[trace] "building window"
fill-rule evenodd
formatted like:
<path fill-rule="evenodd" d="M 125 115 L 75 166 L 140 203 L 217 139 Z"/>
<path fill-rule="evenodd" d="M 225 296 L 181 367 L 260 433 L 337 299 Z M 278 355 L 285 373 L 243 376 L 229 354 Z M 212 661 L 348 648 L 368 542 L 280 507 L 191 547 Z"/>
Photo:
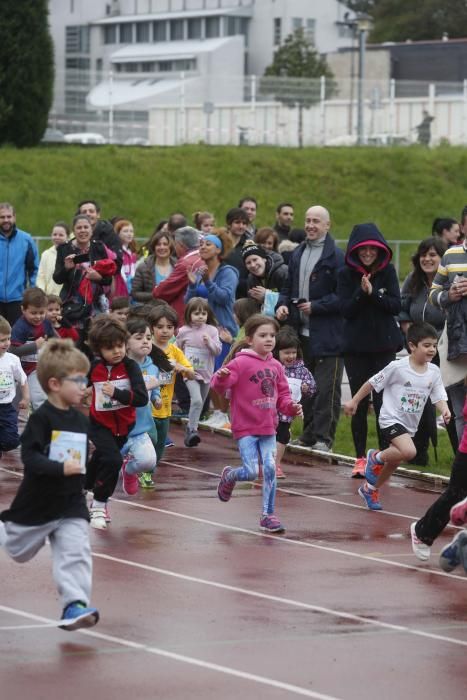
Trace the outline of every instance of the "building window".
<path fill-rule="evenodd" d="M 282 19 L 280 18 L 274 18 L 273 27 L 273 45 L 276 46 L 280 46 L 282 39 Z"/>
<path fill-rule="evenodd" d="M 66 90 L 65 93 L 65 112 L 69 114 L 78 114 L 86 112 L 86 92 Z"/>
<path fill-rule="evenodd" d="M 172 20 L 169 22 L 170 32 L 170 41 L 180 40 L 184 40 L 184 20 Z"/>
<path fill-rule="evenodd" d="M 188 39 L 198 39 L 202 38 L 202 22 L 201 18 L 188 19 Z"/>
<path fill-rule="evenodd" d="M 133 43 L 133 25 L 130 23 L 122 23 L 118 26 L 120 27 L 120 32 L 119 43 Z"/>
<path fill-rule="evenodd" d="M 302 18 L 292 18 L 292 32 L 294 32 L 303 27 L 303 22 Z"/>
<path fill-rule="evenodd" d="M 65 49 L 66 53 L 89 53 L 90 49 L 89 27 L 85 25 L 75 25 L 65 27 Z"/>
<path fill-rule="evenodd" d="M 82 57 L 68 57 L 65 64 L 67 69 L 78 70 L 83 70 L 88 71 L 90 68 L 90 59 Z"/>
<path fill-rule="evenodd" d="M 167 23 L 163 21 L 154 21 L 153 24 L 153 38 L 154 42 L 161 42 L 167 40 Z"/>
<path fill-rule="evenodd" d="M 149 33 L 150 25 L 148 22 L 144 23 L 140 22 L 136 24 L 136 43 L 145 43 L 149 42 Z"/>
<path fill-rule="evenodd" d="M 306 20 L 305 29 L 305 34 L 307 38 L 308 38 L 310 42 L 315 43 L 316 24 L 316 20 L 314 19 L 309 18 Z"/>
<path fill-rule="evenodd" d="M 100 73 L 103 69 L 103 59 L 101 58 L 97 58 L 95 64 L 96 68 L 96 72 Z"/>
<path fill-rule="evenodd" d="M 145 73 L 154 72 L 155 66 L 154 62 L 152 62 L 146 61 L 141 64 L 141 68 L 142 72 L 147 72 Z"/>
<path fill-rule="evenodd" d="M 220 36 L 220 17 L 206 17 L 206 38 L 216 38 Z"/>
<path fill-rule="evenodd" d="M 104 44 L 117 44 L 117 34 L 116 29 L 117 29 L 116 25 L 108 25 L 103 28 L 104 32 L 103 37 L 104 35 Z"/>

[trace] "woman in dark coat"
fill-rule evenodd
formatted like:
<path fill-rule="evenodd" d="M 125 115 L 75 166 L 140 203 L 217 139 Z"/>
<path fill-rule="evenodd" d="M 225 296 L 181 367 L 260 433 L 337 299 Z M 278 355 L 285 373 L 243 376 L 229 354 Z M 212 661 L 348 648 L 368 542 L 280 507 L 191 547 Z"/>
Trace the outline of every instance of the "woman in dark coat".
<path fill-rule="evenodd" d="M 352 395 L 356 393 L 360 386 L 394 359 L 397 351 L 403 347 L 402 334 L 394 318 L 400 312 L 401 302 L 397 273 L 391 262 L 392 252 L 380 231 L 373 222 L 355 226 L 350 235 L 345 258 L 345 267 L 340 270 L 338 278 L 338 295 L 344 320 L 343 334 L 344 342 L 343 348 L 345 367 Z M 356 461 L 352 473 L 352 477 L 363 477 L 366 460 L 367 420 L 369 402 L 368 398 L 360 403 L 357 412 L 352 418 L 351 428 L 356 454 Z M 382 395 L 374 392 L 373 397 L 377 430 L 379 435 L 378 417 L 382 401 Z"/>
<path fill-rule="evenodd" d="M 267 252 L 263 247 L 252 241 L 247 241 L 242 250 L 242 257 L 249 274 L 247 280 L 247 295 L 263 306 L 263 312 L 273 316 L 278 299 L 279 293 L 288 280 L 288 268 L 281 255 L 273 251 Z"/>

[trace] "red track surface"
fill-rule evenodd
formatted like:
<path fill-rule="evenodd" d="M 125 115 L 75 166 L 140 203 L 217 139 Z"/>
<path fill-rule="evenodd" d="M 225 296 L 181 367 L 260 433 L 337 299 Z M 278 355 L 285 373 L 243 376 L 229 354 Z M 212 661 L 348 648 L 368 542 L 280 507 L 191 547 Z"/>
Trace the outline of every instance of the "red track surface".
<path fill-rule="evenodd" d="M 0 697 L 22 700 L 135 699 L 206 700 L 272 700 L 298 696 L 316 698 L 402 700 L 461 698 L 467 686 L 466 578 L 460 570 L 447 575 L 437 567 L 437 553 L 453 534 L 451 529 L 435 545 L 431 564 L 420 564 L 412 554 L 407 530 L 412 519 L 421 515 L 435 497 L 435 493 L 397 479 L 381 494 L 385 512 L 369 513 L 356 493 L 358 483 L 348 478 L 350 469 L 296 458 L 296 463 L 285 464 L 287 480 L 279 483 L 277 512 L 287 528 L 284 536 L 266 536 L 259 530 L 260 492 L 256 486 L 238 485 L 229 504 L 222 504 L 216 496 L 217 476 L 225 464 L 240 464 L 233 442 L 204 432 L 202 444 L 196 449 L 170 448 L 158 470 L 158 488 L 129 499 L 117 491 L 112 504 L 113 522 L 107 532 L 92 532 L 94 560 L 93 604 L 101 610 L 101 622 L 92 630 L 69 633 L 45 624 L 57 621 L 60 607 L 50 573 L 50 555 L 46 547 L 30 564 L 16 565 L 1 551 L 2 601 L 0 608 Z M 0 508 L 8 506 L 19 482 L 20 464 L 15 456 L 0 463 Z M 180 427 L 170 429 L 178 446 L 182 444 Z"/>

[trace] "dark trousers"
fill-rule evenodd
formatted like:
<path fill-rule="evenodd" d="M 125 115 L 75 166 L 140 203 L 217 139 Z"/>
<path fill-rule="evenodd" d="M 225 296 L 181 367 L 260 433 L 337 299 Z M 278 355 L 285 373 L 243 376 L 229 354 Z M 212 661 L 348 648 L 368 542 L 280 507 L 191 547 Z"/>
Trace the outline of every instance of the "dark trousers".
<path fill-rule="evenodd" d="M 179 408 L 182 411 L 188 413 L 190 408 L 190 395 L 182 376 L 180 373 L 177 373 L 175 383 L 174 390 L 177 400 Z"/>
<path fill-rule="evenodd" d="M 313 398 L 303 397 L 301 401 L 304 415 L 301 439 L 304 443 L 311 445 L 318 441 L 326 443 L 327 447 L 332 447 L 338 420 L 340 416 L 341 400 L 341 386 L 344 366 L 342 358 L 334 356 L 312 356 L 309 337 L 300 336 L 303 359 L 306 366 L 314 376 L 317 386 L 317 393 Z"/>
<path fill-rule="evenodd" d="M 20 438 L 18 432 L 18 414 L 12 403 L 7 404 L 0 404 L 0 451 L 7 451 L 15 449 L 20 444 Z"/>
<path fill-rule="evenodd" d="M 417 536 L 421 541 L 430 546 L 441 533 L 449 522 L 450 518 L 450 510 L 455 504 L 464 499 L 467 495 L 467 454 L 462 452 L 457 452 L 452 467 L 450 481 L 447 488 L 443 493 L 427 511 L 423 517 L 416 523 L 415 530 Z"/>
<path fill-rule="evenodd" d="M 89 437 L 95 446 L 95 450 L 88 464 L 87 469 L 85 487 L 89 490 L 93 490 L 95 500 L 105 502 L 112 496 L 118 481 L 119 472 L 122 465 L 123 459 L 120 451 L 127 439 L 127 436 L 116 436 L 107 428 L 91 421 L 89 433 Z"/>
<path fill-rule="evenodd" d="M 378 372 L 395 359 L 395 352 L 347 354 L 344 358 L 345 367 L 352 396 L 354 396 L 361 386 L 372 376 Z M 351 418 L 351 431 L 355 449 L 356 457 L 366 456 L 366 451 L 368 427 L 368 414 L 370 394 L 360 402 L 356 412 Z M 379 446 L 381 450 L 388 446 L 381 439 L 378 418 L 382 404 L 383 391 L 379 393 L 375 391 L 372 398 L 376 419 L 376 426 Z"/>
<path fill-rule="evenodd" d="M 15 302 L 0 302 L 0 315 L 4 317 L 12 327 L 14 324 L 22 314 L 21 307 L 21 301 Z"/>

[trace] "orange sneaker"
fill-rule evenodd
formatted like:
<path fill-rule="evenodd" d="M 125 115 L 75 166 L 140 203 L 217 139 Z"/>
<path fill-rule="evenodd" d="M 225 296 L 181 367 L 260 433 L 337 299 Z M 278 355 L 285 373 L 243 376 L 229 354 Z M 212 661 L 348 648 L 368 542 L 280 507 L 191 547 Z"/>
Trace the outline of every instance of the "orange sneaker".
<path fill-rule="evenodd" d="M 351 474 L 351 478 L 365 478 L 365 474 L 366 458 L 365 456 L 356 458 Z"/>
<path fill-rule="evenodd" d="M 285 479 L 286 477 L 280 465 L 276 465 L 276 479 Z"/>

